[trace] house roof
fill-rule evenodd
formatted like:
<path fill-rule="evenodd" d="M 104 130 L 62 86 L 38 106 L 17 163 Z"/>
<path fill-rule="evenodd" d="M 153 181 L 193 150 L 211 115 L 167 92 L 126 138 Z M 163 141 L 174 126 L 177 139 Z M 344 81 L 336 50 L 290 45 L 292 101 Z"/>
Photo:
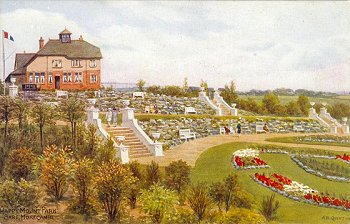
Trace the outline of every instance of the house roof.
<path fill-rule="evenodd" d="M 17 69 L 10 73 L 10 75 L 14 75 L 23 74 L 27 71 L 25 71 L 25 65 L 37 54 L 33 53 L 18 53 L 16 54 L 15 63 L 17 63 Z"/>
<path fill-rule="evenodd" d="M 89 59 L 93 58 L 100 59 L 103 57 L 99 48 L 83 40 L 73 40 L 69 43 L 63 43 L 59 40 L 49 40 L 44 46 L 42 49 L 37 52 L 38 57 L 39 56 L 65 56 L 69 59 Z"/>
<path fill-rule="evenodd" d="M 59 33 L 60 34 L 72 34 L 70 31 L 65 28 L 64 30 Z"/>

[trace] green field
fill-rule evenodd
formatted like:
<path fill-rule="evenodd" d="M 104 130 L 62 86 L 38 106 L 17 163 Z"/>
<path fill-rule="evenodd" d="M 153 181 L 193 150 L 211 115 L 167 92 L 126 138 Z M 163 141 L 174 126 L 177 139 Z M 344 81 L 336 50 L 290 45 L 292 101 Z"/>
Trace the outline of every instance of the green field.
<path fill-rule="evenodd" d="M 310 102 L 321 103 L 325 102 L 326 103 L 330 105 L 334 105 L 332 104 L 339 103 L 350 104 L 350 95 L 340 95 L 342 96 L 328 97 L 322 97 L 324 98 L 318 97 L 308 97 Z M 279 99 L 282 104 L 286 104 L 291 101 L 293 100 L 297 100 L 298 98 L 298 96 L 278 96 Z M 239 95 L 240 98 L 244 99 L 251 98 L 257 102 L 261 102 L 264 96 L 253 96 Z"/>
<path fill-rule="evenodd" d="M 293 162 L 288 155 L 282 154 L 262 154 L 260 157 L 272 167 L 268 169 L 250 170 L 244 170 L 238 171 L 233 168 L 230 161 L 232 153 L 236 150 L 249 147 L 252 144 L 246 143 L 228 143 L 211 148 L 202 154 L 196 163 L 191 175 L 192 181 L 197 182 L 205 180 L 211 182 L 220 181 L 230 173 L 236 173 L 239 177 L 241 183 L 241 187 L 254 195 L 256 203 L 255 208 L 258 209 L 262 200 L 266 195 L 270 195 L 272 191 L 254 182 L 249 176 L 257 172 L 264 172 L 267 174 L 275 172 L 279 173 L 283 175 L 317 190 L 325 192 L 347 195 L 350 189 L 350 184 L 331 181 L 326 180 L 307 173 Z M 350 223 L 350 212 L 316 206 L 294 201 L 277 194 L 276 198 L 280 201 L 281 208 L 279 209 L 277 223 Z M 327 220 L 327 218 L 337 217 L 338 221 Z"/>
<path fill-rule="evenodd" d="M 297 141 L 296 138 L 298 137 L 277 137 L 273 138 L 269 138 L 265 140 L 267 141 L 272 142 L 292 143 L 302 144 L 311 145 L 324 145 L 337 146 L 350 147 L 350 144 L 348 143 L 335 143 L 329 142 L 331 143 L 325 142 L 315 142 L 301 141 Z"/>

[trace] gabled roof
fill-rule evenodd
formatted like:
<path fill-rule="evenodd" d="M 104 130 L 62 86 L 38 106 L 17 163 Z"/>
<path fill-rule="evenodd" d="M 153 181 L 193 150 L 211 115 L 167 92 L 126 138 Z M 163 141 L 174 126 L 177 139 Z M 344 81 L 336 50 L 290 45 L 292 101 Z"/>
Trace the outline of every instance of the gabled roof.
<path fill-rule="evenodd" d="M 99 48 L 83 40 L 73 40 L 69 43 L 63 43 L 59 40 L 49 40 L 44 46 L 42 49 L 37 52 L 38 57 L 39 56 L 64 56 L 68 58 L 69 59 L 90 59 L 94 58 L 96 59 L 100 59 L 103 57 Z"/>
<path fill-rule="evenodd" d="M 12 74 L 15 75 L 24 74 L 26 72 L 25 69 L 25 65 L 37 54 L 33 53 L 17 53 L 16 55 L 15 62 L 17 65 L 17 69 L 10 73 L 11 76 Z"/>
<path fill-rule="evenodd" d="M 72 34 L 70 31 L 65 28 L 62 32 L 58 33 L 61 34 Z"/>

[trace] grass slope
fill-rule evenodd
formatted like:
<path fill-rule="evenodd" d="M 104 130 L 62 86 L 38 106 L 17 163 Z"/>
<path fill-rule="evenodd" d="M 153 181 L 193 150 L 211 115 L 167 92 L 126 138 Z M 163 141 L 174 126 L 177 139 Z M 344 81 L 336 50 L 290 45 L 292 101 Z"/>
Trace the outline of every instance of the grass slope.
<path fill-rule="evenodd" d="M 289 143 L 293 143 L 309 145 L 326 145 L 335 146 L 350 147 L 350 144 L 348 143 L 341 143 L 323 142 L 316 142 L 298 141 L 295 139 L 298 137 L 276 137 L 274 138 L 270 138 L 266 139 L 266 141 L 273 142 Z"/>
<path fill-rule="evenodd" d="M 322 179 L 307 173 L 296 165 L 287 155 L 271 154 L 262 154 L 260 157 L 268 163 L 272 167 L 268 169 L 250 170 L 237 171 L 233 169 L 230 161 L 232 153 L 236 150 L 246 148 L 252 144 L 246 143 L 228 143 L 211 148 L 201 155 L 192 171 L 191 176 L 193 182 L 203 181 L 214 182 L 221 180 L 230 173 L 236 173 L 239 177 L 242 188 L 253 194 L 257 203 L 254 207 L 258 209 L 264 196 L 271 195 L 272 191 L 254 182 L 249 175 L 258 172 L 263 172 L 268 173 L 277 172 L 294 180 L 300 182 L 320 191 L 327 191 L 330 193 L 336 192 L 346 194 L 350 189 L 350 184 L 344 183 L 339 183 Z M 350 221 L 350 212 L 343 211 L 329 208 L 325 208 L 298 202 L 292 200 L 279 195 L 276 196 L 282 206 L 279 210 L 277 222 L 282 223 L 346 223 Z M 338 219 L 331 222 L 332 217 Z"/>

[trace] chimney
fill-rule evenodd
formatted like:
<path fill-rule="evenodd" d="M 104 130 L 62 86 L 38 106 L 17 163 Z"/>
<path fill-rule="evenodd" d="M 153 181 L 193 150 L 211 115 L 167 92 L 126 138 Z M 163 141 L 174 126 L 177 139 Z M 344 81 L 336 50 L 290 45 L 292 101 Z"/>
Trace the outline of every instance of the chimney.
<path fill-rule="evenodd" d="M 80 35 L 79 40 L 82 41 L 83 41 L 83 39 L 82 35 Z"/>
<path fill-rule="evenodd" d="M 39 43 L 39 50 L 43 48 L 44 44 L 44 39 L 41 37 L 40 36 Z"/>

